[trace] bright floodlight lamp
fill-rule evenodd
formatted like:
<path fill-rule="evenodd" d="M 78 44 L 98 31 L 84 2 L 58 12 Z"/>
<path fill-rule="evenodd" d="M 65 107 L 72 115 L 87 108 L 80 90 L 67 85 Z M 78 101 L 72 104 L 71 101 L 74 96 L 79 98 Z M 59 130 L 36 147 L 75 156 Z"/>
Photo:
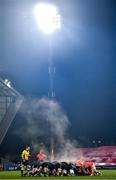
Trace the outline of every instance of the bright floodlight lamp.
<path fill-rule="evenodd" d="M 37 23 L 39 27 L 44 33 L 49 34 L 53 33 L 56 30 L 61 28 L 61 21 L 60 14 L 58 12 L 57 8 L 54 6 L 50 4 L 44 3 L 40 3 L 36 5 L 34 11 L 35 16 Z"/>

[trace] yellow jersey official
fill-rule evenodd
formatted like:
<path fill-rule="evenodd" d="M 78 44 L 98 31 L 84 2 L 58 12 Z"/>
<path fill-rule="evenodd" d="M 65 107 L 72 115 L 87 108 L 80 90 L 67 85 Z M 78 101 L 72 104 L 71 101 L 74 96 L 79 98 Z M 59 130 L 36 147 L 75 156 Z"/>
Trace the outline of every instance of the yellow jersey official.
<path fill-rule="evenodd" d="M 21 175 L 23 178 L 24 174 L 24 170 L 26 170 L 28 165 L 29 165 L 29 161 L 28 163 L 30 155 L 30 147 L 25 147 L 27 148 L 23 150 L 21 156 L 21 160 L 22 158 L 21 163 Z"/>
<path fill-rule="evenodd" d="M 22 156 L 22 162 L 24 165 L 28 165 L 28 161 L 30 156 L 30 147 L 26 147 L 26 149 L 22 151 L 21 158 Z"/>

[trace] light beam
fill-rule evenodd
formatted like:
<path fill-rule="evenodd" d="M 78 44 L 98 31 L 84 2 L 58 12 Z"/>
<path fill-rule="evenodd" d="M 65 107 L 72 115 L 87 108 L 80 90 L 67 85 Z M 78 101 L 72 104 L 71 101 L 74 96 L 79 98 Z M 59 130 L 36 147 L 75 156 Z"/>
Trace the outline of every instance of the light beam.
<path fill-rule="evenodd" d="M 40 3 L 36 5 L 34 11 L 35 16 L 37 23 L 39 27 L 44 33 L 49 34 L 53 33 L 56 30 L 61 28 L 61 21 L 60 14 L 58 12 L 57 8 L 54 6 L 50 4 L 44 3 Z"/>

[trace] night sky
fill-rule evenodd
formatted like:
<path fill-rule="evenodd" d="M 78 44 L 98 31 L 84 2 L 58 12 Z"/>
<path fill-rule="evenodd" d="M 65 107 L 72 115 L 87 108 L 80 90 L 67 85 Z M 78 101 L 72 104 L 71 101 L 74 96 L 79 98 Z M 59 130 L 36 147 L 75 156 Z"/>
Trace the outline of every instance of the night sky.
<path fill-rule="evenodd" d="M 116 145 L 116 70 L 116 0 L 54 0 L 46 2 L 53 2 L 59 9 L 62 19 L 62 29 L 57 32 L 52 36 L 53 42 L 53 57 L 56 70 L 54 87 L 55 85 L 56 99 L 61 105 L 68 116 L 71 123 L 68 133 L 71 138 L 79 139 L 83 140 L 85 137 L 91 139 L 102 140 L 102 144 L 109 145 L 114 144 Z M 0 76 L 3 78 L 7 78 L 12 82 L 12 86 L 18 90 L 23 96 L 40 98 L 44 96 L 47 96 L 49 87 L 48 64 L 48 36 L 44 34 L 39 30 L 35 20 L 33 9 L 35 5 L 40 0 L 0 0 Z M 13 131 L 24 124 L 24 120 L 17 114 L 1 146 L 8 147 L 14 140 L 16 148 L 23 143 L 21 141 L 17 136 L 13 134 Z"/>

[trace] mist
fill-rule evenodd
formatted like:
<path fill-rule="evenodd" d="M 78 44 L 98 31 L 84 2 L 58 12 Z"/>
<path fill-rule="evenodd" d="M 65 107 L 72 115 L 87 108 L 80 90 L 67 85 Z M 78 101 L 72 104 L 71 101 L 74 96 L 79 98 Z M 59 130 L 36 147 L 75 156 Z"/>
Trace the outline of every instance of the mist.
<path fill-rule="evenodd" d="M 29 142 L 32 147 L 32 148 L 35 153 L 39 152 L 40 149 L 43 149 L 45 154 L 50 154 L 51 143 L 51 139 L 54 147 L 55 157 L 56 160 L 61 161 L 67 160 L 69 161 L 73 160 L 78 157 L 72 157 L 72 153 L 76 148 L 79 144 L 75 141 L 76 140 L 72 141 L 71 140 L 66 138 L 67 136 L 67 131 L 71 124 L 66 114 L 61 106 L 59 102 L 51 100 L 47 98 L 44 97 L 40 99 L 34 99 L 28 98 L 30 99 L 25 99 L 22 106 L 20 110 L 21 115 L 22 113 L 22 119 L 23 117 L 25 122 L 26 120 L 26 126 L 17 130 L 16 131 L 15 133 L 19 135 L 22 139 Z M 81 154 L 78 155 L 81 156 Z"/>

